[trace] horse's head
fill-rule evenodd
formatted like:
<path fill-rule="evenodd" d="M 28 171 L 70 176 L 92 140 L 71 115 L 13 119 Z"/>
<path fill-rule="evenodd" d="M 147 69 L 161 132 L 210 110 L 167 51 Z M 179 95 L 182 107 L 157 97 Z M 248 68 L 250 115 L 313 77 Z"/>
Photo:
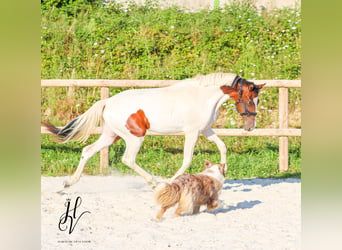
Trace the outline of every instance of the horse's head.
<path fill-rule="evenodd" d="M 228 94 L 235 102 L 236 108 L 242 117 L 244 121 L 244 130 L 251 131 L 255 128 L 256 124 L 256 120 L 255 118 L 257 114 L 256 109 L 257 111 L 257 106 L 259 102 L 258 96 L 259 90 L 266 84 L 257 85 L 242 78 L 237 76 L 232 85 L 233 86 L 221 86 L 221 90 L 222 90 L 224 94 Z"/>

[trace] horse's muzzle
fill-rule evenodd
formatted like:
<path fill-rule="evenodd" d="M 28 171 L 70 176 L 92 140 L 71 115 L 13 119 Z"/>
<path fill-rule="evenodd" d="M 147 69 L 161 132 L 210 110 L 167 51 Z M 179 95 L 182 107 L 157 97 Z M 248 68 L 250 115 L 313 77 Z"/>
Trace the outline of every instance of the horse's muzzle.
<path fill-rule="evenodd" d="M 245 131 L 249 131 L 249 132 L 253 130 L 254 130 L 255 127 L 248 127 L 244 126 L 243 128 Z"/>
<path fill-rule="evenodd" d="M 246 131 L 252 131 L 255 127 L 256 123 L 255 125 L 255 116 L 243 116 L 244 124 L 243 129 Z"/>

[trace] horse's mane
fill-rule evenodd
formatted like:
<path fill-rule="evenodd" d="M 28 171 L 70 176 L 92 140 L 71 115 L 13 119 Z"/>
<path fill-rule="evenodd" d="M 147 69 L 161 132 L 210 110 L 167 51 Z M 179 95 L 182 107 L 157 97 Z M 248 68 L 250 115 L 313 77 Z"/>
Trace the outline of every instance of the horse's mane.
<path fill-rule="evenodd" d="M 215 73 L 211 73 L 206 75 L 203 75 L 199 74 L 192 78 L 187 80 L 195 80 L 199 85 L 204 87 L 215 86 L 219 86 L 226 85 L 231 86 L 234 80 L 237 75 L 233 73 L 226 73 L 219 72 Z"/>

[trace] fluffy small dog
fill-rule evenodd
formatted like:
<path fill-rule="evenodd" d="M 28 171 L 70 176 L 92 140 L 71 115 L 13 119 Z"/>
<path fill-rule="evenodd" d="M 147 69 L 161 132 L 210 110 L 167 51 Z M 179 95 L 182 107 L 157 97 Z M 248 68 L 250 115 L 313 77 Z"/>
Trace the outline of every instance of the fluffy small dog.
<path fill-rule="evenodd" d="M 207 205 L 207 210 L 214 210 L 218 205 L 218 197 L 223 185 L 225 178 L 226 167 L 225 164 L 215 164 L 209 161 L 205 161 L 205 170 L 198 174 L 186 174 L 178 176 L 172 183 L 162 183 L 157 186 L 155 192 L 155 198 L 157 203 L 162 206 L 155 219 L 159 221 L 167 209 L 173 206 L 177 203 L 179 203 L 178 207 L 175 212 L 175 216 L 180 216 L 182 212 L 187 213 L 198 213 L 201 205 Z"/>

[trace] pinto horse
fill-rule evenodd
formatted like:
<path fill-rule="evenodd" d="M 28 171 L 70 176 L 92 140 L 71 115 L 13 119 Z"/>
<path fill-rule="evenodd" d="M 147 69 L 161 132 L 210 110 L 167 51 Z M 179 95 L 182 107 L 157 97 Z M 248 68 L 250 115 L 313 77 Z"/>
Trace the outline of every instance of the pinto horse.
<path fill-rule="evenodd" d="M 136 157 L 143 142 L 147 130 L 156 133 L 166 135 L 178 132 L 184 132 L 185 136 L 184 154 L 182 166 L 172 178 L 173 179 L 184 173 L 191 163 L 194 149 L 198 136 L 201 134 L 209 140 L 217 145 L 221 155 L 221 163 L 226 164 L 226 147 L 224 143 L 214 132 L 211 126 L 218 117 L 220 107 L 229 97 L 235 101 L 236 108 L 244 120 L 244 129 L 251 132 L 256 126 L 256 113 L 258 101 L 258 92 L 264 85 L 257 85 L 231 73 L 213 73 L 206 75 L 198 75 L 190 79 L 182 80 L 171 86 L 158 88 L 126 90 L 107 99 L 98 101 L 82 115 L 74 119 L 64 127 L 60 129 L 49 123 L 43 122 L 49 131 L 58 136 L 61 142 L 76 141 L 86 141 L 92 130 L 101 119 L 102 133 L 96 142 L 83 148 L 79 164 L 75 173 L 64 182 L 64 187 L 68 187 L 78 182 L 86 162 L 96 153 L 102 149 L 109 146 L 121 138 L 126 142 L 126 148 L 121 161 L 133 169 L 150 184 L 155 185 L 153 177 L 136 164 Z"/>

